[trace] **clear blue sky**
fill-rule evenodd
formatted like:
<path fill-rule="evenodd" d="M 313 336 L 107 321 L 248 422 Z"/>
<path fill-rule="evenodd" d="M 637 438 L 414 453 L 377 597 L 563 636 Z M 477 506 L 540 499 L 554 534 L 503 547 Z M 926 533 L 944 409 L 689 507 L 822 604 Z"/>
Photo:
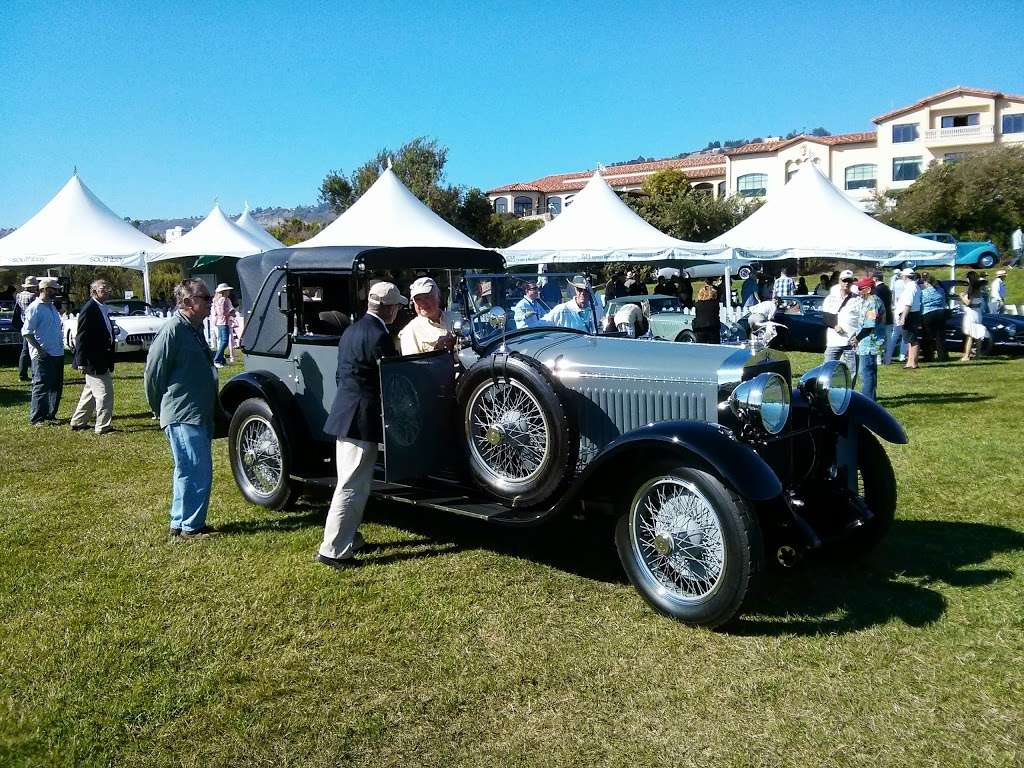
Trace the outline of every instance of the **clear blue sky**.
<path fill-rule="evenodd" d="M 870 117 L 957 83 L 1024 93 L 1024 2 L 999 2 L 721 3 L 669 3 L 443 2 L 379 4 L 363 3 L 82 3 L 4 2 L 0 31 L 0 226 L 19 226 L 63 184 L 76 164 L 87 184 L 118 213 L 140 218 L 205 214 L 216 196 L 228 211 L 239 211 L 247 198 L 254 206 L 314 203 L 319 182 L 330 168 L 353 170 L 383 146 L 395 147 L 417 135 L 433 136 L 449 147 L 448 181 L 486 187 L 638 156 L 668 156 L 720 139 L 772 134 L 822 125 L 835 132 L 871 129 Z"/>

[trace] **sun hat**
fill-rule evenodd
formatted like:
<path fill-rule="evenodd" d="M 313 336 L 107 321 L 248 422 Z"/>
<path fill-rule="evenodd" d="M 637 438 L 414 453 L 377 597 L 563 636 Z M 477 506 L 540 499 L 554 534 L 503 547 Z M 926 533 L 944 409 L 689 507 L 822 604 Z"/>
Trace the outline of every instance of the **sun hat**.
<path fill-rule="evenodd" d="M 854 279 L 854 274 L 852 270 L 846 269 L 841 272 L 839 276 L 840 281 L 846 280 L 850 280 Z"/>
<path fill-rule="evenodd" d="M 861 290 L 873 288 L 875 284 L 873 278 L 869 277 L 864 277 L 856 281 L 855 285 Z"/>
<path fill-rule="evenodd" d="M 32 276 L 28 276 L 25 280 L 21 287 L 25 289 L 38 288 L 38 278 Z"/>
<path fill-rule="evenodd" d="M 581 275 L 576 275 L 568 280 L 567 279 L 568 284 L 577 288 L 586 290 L 589 286 L 585 277 Z"/>
<path fill-rule="evenodd" d="M 408 305 L 408 299 L 401 295 L 398 288 L 393 283 L 381 281 L 370 287 L 368 294 L 368 303 L 375 306 L 400 305 Z"/>
<path fill-rule="evenodd" d="M 901 276 L 906 277 L 915 275 L 916 273 L 915 269 L 911 267 L 907 267 L 900 271 Z"/>
<path fill-rule="evenodd" d="M 234 290 L 233 287 L 226 283 L 222 282 L 216 288 L 214 292 L 217 293 L 228 290 Z"/>
<path fill-rule="evenodd" d="M 52 277 L 41 277 L 38 282 L 38 288 L 41 290 L 47 288 L 60 289 L 60 284 L 58 278 Z"/>
<path fill-rule="evenodd" d="M 414 298 L 418 295 L 431 293 L 435 291 L 440 292 L 437 284 L 431 277 L 420 277 L 413 282 L 410 287 L 410 298 Z"/>
<path fill-rule="evenodd" d="M 996 272 L 996 276 L 998 277 L 1002 277 L 1006 275 L 1007 274 L 1006 270 L 1002 269 L 1001 269 Z"/>

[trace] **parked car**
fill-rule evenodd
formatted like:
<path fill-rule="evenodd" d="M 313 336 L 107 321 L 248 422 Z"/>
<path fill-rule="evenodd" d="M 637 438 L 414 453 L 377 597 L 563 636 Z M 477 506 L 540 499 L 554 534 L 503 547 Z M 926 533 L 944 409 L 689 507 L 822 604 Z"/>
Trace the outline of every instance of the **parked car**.
<path fill-rule="evenodd" d="M 618 297 L 610 301 L 605 308 L 607 316 L 614 316 L 615 312 L 629 304 L 634 304 L 641 308 L 648 323 L 650 332 L 655 339 L 693 343 L 697 340 L 692 328 L 693 315 L 684 311 L 684 306 L 678 297 L 656 294 L 648 296 L 639 295 Z M 720 326 L 720 340 L 722 344 L 732 344 L 741 343 L 746 340 L 747 334 L 740 324 L 722 322 Z"/>
<path fill-rule="evenodd" d="M 985 354 L 993 352 L 1016 352 L 1024 350 L 1024 317 L 1002 314 L 984 313 L 981 318 L 986 330 L 986 336 L 979 345 L 978 353 Z M 965 292 L 967 284 L 964 280 L 944 280 L 938 282 L 949 299 L 944 337 L 947 348 L 962 349 L 964 342 L 962 329 L 963 321 L 963 306 L 958 294 Z"/>
<path fill-rule="evenodd" d="M 947 233 L 931 233 L 925 232 L 916 234 L 920 237 L 937 242 L 956 246 L 955 265 L 960 266 L 971 266 L 983 269 L 987 269 L 995 265 L 999 258 L 997 249 L 992 241 L 958 241 L 951 235 Z M 905 260 L 900 265 L 906 267 L 939 266 L 948 264 L 948 260 L 940 257 L 922 257 Z"/>
<path fill-rule="evenodd" d="M 20 350 L 22 343 L 20 333 L 13 327 L 14 317 L 14 302 L 5 300 L 0 302 L 0 350 L 9 350 L 16 349 Z"/>
<path fill-rule="evenodd" d="M 780 326 L 776 329 L 777 334 L 771 343 L 771 347 L 782 350 L 820 352 L 824 351 L 826 339 L 826 327 L 821 308 L 824 297 L 816 295 L 794 295 L 783 297 L 781 306 L 776 312 L 772 320 Z M 746 318 L 741 318 L 740 323 L 750 333 Z"/>
<path fill-rule="evenodd" d="M 149 304 L 143 301 L 134 299 L 118 299 L 105 302 L 115 329 L 115 353 L 126 353 L 147 351 L 166 320 L 162 315 Z M 77 316 L 73 317 L 64 318 L 63 327 L 66 349 L 74 350 L 77 327 Z"/>
<path fill-rule="evenodd" d="M 902 444 L 908 439 L 899 423 L 884 409 L 851 389 L 849 372 L 841 362 L 824 363 L 793 383 L 789 359 L 777 350 L 716 345 L 660 343 L 547 326 L 513 329 L 509 318 L 527 277 L 505 274 L 499 253 L 475 249 L 331 247 L 312 249 L 282 249 L 243 258 L 237 265 L 246 323 L 242 339 L 246 369 L 223 386 L 221 402 L 230 415 L 229 457 L 236 484 L 249 502 L 275 509 L 288 505 L 303 488 L 334 484 L 334 442 L 322 430 L 336 390 L 337 339 L 363 310 L 369 280 L 383 276 L 404 288 L 418 274 L 435 274 L 461 316 L 458 353 L 434 352 L 380 361 L 384 441 L 373 487 L 375 497 L 513 526 L 533 526 L 569 512 L 610 515 L 616 520 L 615 543 L 629 581 L 654 609 L 686 623 L 717 628 L 738 614 L 769 559 L 789 566 L 803 554 L 831 546 L 853 555 L 874 548 L 890 526 L 897 502 L 894 473 L 879 439 Z M 548 274 L 546 279 L 566 291 L 561 276 Z"/>

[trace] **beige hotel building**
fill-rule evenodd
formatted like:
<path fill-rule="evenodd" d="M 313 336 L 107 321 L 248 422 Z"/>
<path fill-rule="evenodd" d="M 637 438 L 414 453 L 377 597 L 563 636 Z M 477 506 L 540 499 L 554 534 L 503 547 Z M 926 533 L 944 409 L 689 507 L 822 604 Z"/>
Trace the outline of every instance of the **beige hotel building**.
<path fill-rule="evenodd" d="M 640 189 L 645 178 L 658 171 L 675 168 L 685 173 L 695 189 L 722 196 L 737 194 L 750 197 L 765 197 L 783 186 L 802 163 L 812 161 L 853 200 L 864 208 L 875 190 L 907 188 L 932 162 L 951 163 L 975 152 L 1001 144 L 1024 144 L 1024 97 L 958 85 L 872 119 L 876 130 L 820 137 L 802 135 L 787 140 L 772 138 L 726 150 L 715 150 L 682 158 L 607 167 L 601 173 L 613 189 L 621 192 Z M 556 217 L 591 177 L 593 170 L 551 175 L 527 182 L 507 184 L 487 191 L 495 212 L 523 216 Z"/>

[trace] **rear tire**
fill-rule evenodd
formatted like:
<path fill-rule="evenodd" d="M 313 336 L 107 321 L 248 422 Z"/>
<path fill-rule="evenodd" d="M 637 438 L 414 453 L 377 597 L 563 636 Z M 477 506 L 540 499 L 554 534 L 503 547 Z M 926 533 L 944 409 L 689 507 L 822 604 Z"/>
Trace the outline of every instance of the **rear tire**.
<path fill-rule="evenodd" d="M 994 254 L 990 253 L 983 253 L 978 259 L 975 267 L 982 269 L 990 269 L 996 262 L 996 258 Z"/>
<path fill-rule="evenodd" d="M 741 266 L 737 273 L 738 277 L 744 280 L 748 279 L 752 273 L 751 266 Z"/>
<path fill-rule="evenodd" d="M 283 429 L 265 400 L 255 397 L 244 401 L 234 410 L 229 429 L 229 454 L 233 475 L 242 494 L 249 502 L 273 510 L 284 509 L 298 497 L 299 487 L 289 476 L 291 461 L 288 442 Z"/>
<path fill-rule="evenodd" d="M 763 548 L 759 524 L 746 503 L 710 474 L 687 467 L 674 467 L 643 481 L 629 500 L 627 508 L 618 520 L 615 537 L 620 560 L 632 585 L 655 611 L 690 625 L 717 628 L 734 618 L 740 611 L 763 564 Z"/>
<path fill-rule="evenodd" d="M 675 339 L 676 342 L 687 343 L 696 343 L 696 337 L 692 331 L 688 330 L 684 330 L 677 335 Z"/>

